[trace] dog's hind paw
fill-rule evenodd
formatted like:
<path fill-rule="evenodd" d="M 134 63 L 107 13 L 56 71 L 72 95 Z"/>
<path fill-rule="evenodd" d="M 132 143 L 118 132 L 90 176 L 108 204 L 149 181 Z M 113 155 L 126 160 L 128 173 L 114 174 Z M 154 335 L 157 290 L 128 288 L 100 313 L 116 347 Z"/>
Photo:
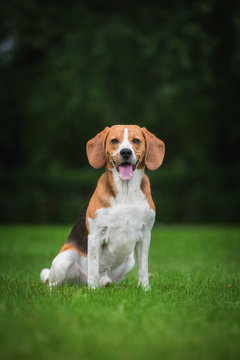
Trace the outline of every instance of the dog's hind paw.
<path fill-rule="evenodd" d="M 99 285 L 102 287 L 106 287 L 110 285 L 113 281 L 112 280 L 108 275 L 104 275 L 100 278 L 99 283 Z"/>

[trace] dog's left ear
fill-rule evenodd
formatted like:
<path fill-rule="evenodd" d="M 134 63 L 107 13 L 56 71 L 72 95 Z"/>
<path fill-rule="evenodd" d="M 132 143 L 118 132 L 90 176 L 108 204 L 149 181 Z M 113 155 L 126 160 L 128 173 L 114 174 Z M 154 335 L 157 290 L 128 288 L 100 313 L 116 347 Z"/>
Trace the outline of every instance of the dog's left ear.
<path fill-rule="evenodd" d="M 159 139 L 154 135 L 151 133 L 144 127 L 142 130 L 145 138 L 146 144 L 146 152 L 145 161 L 146 167 L 150 170 L 156 170 L 162 164 L 165 152 L 165 146 L 164 142 Z"/>
<path fill-rule="evenodd" d="M 106 127 L 103 131 L 96 135 L 93 139 L 89 140 L 86 147 L 88 160 L 91 166 L 98 169 L 104 166 L 106 161 L 105 156 L 105 141 L 110 128 Z"/>

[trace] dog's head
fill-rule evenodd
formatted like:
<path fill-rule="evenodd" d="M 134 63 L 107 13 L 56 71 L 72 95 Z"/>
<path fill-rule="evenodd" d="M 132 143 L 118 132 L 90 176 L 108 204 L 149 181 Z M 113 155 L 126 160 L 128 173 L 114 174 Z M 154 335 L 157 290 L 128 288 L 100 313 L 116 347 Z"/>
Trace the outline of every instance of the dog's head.
<path fill-rule="evenodd" d="M 148 169 L 153 170 L 157 169 L 162 163 L 164 157 L 165 149 L 164 143 L 145 128 L 141 128 L 136 125 L 115 125 L 110 128 L 106 127 L 102 132 L 98 134 L 92 139 L 87 142 L 87 154 L 89 162 L 94 168 L 102 168 L 106 163 L 106 167 L 117 171 L 122 180 L 130 180 L 133 175 L 135 170 L 144 168 L 145 164 Z"/>

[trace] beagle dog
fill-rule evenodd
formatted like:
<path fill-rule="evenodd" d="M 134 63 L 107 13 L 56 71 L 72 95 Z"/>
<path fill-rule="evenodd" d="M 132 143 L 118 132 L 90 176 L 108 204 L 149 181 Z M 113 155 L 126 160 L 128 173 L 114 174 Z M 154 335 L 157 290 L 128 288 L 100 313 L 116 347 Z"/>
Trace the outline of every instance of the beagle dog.
<path fill-rule="evenodd" d="M 70 233 L 65 244 L 52 262 L 51 269 L 43 269 L 40 276 L 43 282 L 49 283 L 50 287 L 70 281 L 74 282 L 83 283 L 94 289 L 98 287 L 121 282 L 134 265 L 134 251 L 135 249 L 138 266 L 138 284 L 145 289 L 149 289 L 148 270 L 148 257 L 151 233 L 155 218 L 155 207 L 152 199 L 149 179 L 144 172 L 145 166 L 150 170 L 155 170 L 161 165 L 164 157 L 165 149 L 165 144 L 146 129 L 135 125 L 116 125 L 106 128 L 87 143 L 87 154 L 90 165 L 97 169 L 105 166 L 105 171 L 99 179 L 96 189 L 87 206 L 83 208 L 77 221 Z"/>

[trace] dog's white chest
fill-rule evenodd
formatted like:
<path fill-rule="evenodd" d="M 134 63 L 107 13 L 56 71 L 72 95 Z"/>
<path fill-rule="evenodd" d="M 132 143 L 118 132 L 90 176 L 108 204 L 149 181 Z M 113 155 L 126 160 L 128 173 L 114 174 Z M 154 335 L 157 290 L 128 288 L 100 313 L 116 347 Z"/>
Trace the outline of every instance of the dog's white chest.
<path fill-rule="evenodd" d="M 90 233 L 100 240 L 101 245 L 100 262 L 100 270 L 109 269 L 113 269 L 123 263 L 129 255 L 133 252 L 138 241 L 140 241 L 145 231 L 151 231 L 155 217 L 155 212 L 150 207 L 141 189 L 130 197 L 122 194 L 111 200 L 111 207 L 107 208 L 98 209 L 95 219 L 89 219 Z"/>

